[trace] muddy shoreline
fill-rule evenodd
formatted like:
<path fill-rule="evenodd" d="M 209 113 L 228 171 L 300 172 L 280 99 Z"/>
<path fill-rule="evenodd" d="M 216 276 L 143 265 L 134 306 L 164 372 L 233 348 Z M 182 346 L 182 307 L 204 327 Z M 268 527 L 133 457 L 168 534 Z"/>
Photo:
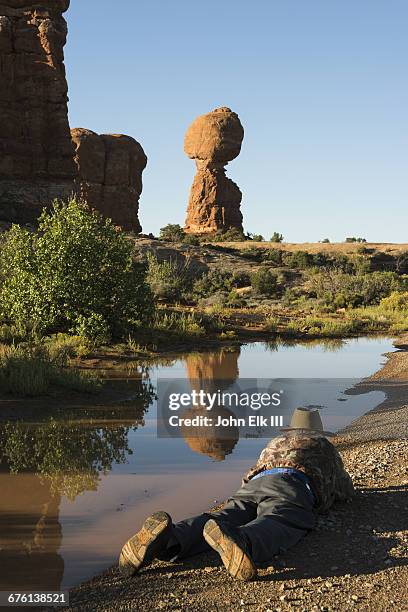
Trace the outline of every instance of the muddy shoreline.
<path fill-rule="evenodd" d="M 307 536 L 298 546 L 275 559 L 273 566 L 261 570 L 258 581 L 248 584 L 236 583 L 229 578 L 216 555 L 212 553 L 177 564 L 157 562 L 132 579 L 123 579 L 115 567 L 71 590 L 69 611 L 176 610 L 200 611 L 213 610 L 275 610 L 279 612 L 298 609 L 303 610 L 405 610 L 408 605 L 408 559 L 406 555 L 408 532 L 403 509 L 407 505 L 408 477 L 408 338 L 395 341 L 397 351 L 387 354 L 387 361 L 383 368 L 359 384 L 350 393 L 383 390 L 387 398 L 375 409 L 352 422 L 334 438 L 357 489 L 357 496 L 351 504 L 337 504 L 326 517 L 320 517 L 318 529 Z"/>

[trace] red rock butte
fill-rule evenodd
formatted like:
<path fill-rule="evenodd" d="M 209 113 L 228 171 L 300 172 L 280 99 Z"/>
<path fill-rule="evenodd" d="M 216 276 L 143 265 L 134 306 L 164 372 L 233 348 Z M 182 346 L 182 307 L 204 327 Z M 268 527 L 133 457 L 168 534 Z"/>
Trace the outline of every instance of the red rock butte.
<path fill-rule="evenodd" d="M 191 190 L 185 226 L 185 231 L 189 233 L 200 234 L 214 233 L 219 230 L 224 231 L 233 228 L 243 231 L 241 207 L 242 194 L 238 186 L 226 176 L 225 166 L 239 155 L 244 135 L 244 130 L 237 114 L 226 107 L 216 109 L 209 113 L 198 117 L 190 126 L 185 136 L 184 147 L 185 152 L 191 159 L 195 159 L 197 170 Z"/>
<path fill-rule="evenodd" d="M 48 205 L 56 198 L 67 198 L 77 193 L 93 207 L 125 229 L 141 232 L 138 216 L 139 199 L 142 189 L 142 172 L 148 162 L 141 145 L 128 135 L 98 135 L 88 130 L 76 129 L 71 132 L 68 121 L 68 91 L 64 63 L 64 47 L 67 36 L 67 26 L 63 14 L 69 7 L 69 0 L 0 0 L 0 220 L 21 223 L 31 223 L 35 221 L 43 207 Z"/>

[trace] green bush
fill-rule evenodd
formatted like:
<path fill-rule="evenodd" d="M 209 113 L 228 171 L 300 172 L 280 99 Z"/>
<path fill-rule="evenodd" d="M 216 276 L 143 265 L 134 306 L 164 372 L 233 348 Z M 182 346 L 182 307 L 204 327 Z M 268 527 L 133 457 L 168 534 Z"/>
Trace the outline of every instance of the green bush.
<path fill-rule="evenodd" d="M 232 287 L 235 288 L 240 288 L 247 287 L 251 285 L 251 280 L 250 276 L 248 272 L 244 271 L 237 270 L 232 274 L 231 283 Z"/>
<path fill-rule="evenodd" d="M 189 269 L 189 259 L 181 262 L 172 259 L 161 261 L 152 253 L 147 253 L 147 274 L 146 279 L 154 296 L 158 298 L 170 301 L 179 301 L 184 299 L 186 292 L 191 288 L 191 277 Z"/>
<path fill-rule="evenodd" d="M 159 236 L 160 240 L 171 242 L 182 242 L 186 239 L 186 234 L 183 229 L 179 224 L 169 224 L 160 229 L 160 234 Z"/>
<path fill-rule="evenodd" d="M 273 296 L 277 294 L 278 288 L 277 276 L 268 268 L 260 268 L 251 276 L 251 283 L 253 288 L 257 293 L 262 294 L 268 296 Z"/>
<path fill-rule="evenodd" d="M 1 287 L 0 292 L 0 317 L 4 322 L 43 334 L 58 331 L 66 332 L 77 327 L 82 319 L 97 316 L 113 337 L 121 337 L 131 329 L 147 323 L 153 314 L 153 305 L 151 293 L 145 281 L 145 272 L 143 267 L 133 261 L 133 245 L 122 232 L 117 230 L 110 220 L 103 218 L 84 204 L 72 200 L 67 203 L 54 202 L 52 209 L 41 214 L 38 227 L 33 233 L 15 224 L 5 235 L 0 252 Z"/>
<path fill-rule="evenodd" d="M 214 242 L 242 242 L 247 240 L 247 238 L 242 231 L 236 228 L 229 228 L 231 229 L 216 232 L 211 238 Z"/>
<path fill-rule="evenodd" d="M 287 267 L 294 268 L 304 269 L 313 265 L 314 265 L 314 259 L 313 255 L 305 251 L 300 250 L 292 252 L 284 252 L 283 257 L 283 262 Z"/>
<path fill-rule="evenodd" d="M 277 249 L 273 248 L 274 249 L 269 249 L 262 251 L 262 255 L 261 259 L 265 262 L 269 262 L 275 264 L 276 266 L 280 266 L 282 265 L 283 257 L 283 253 L 284 253 L 281 249 Z"/>
<path fill-rule="evenodd" d="M 193 295 L 196 299 L 208 297 L 216 293 L 225 291 L 229 293 L 233 287 L 233 276 L 230 272 L 217 269 L 212 269 L 195 282 L 193 286 Z"/>
<path fill-rule="evenodd" d="M 278 232 L 274 232 L 271 237 L 270 242 L 281 243 L 283 242 L 283 235 Z"/>
<path fill-rule="evenodd" d="M 397 290 L 403 290 L 407 285 L 407 280 L 392 272 L 375 272 L 368 274 L 354 275 L 341 272 L 334 270 L 327 270 L 323 273 L 319 272 L 310 275 L 306 287 L 311 297 L 315 297 L 322 300 L 326 304 L 338 308 L 365 306 L 372 304 L 378 304 L 382 298 Z"/>
<path fill-rule="evenodd" d="M 200 241 L 198 237 L 192 234 L 185 234 L 184 238 L 183 239 L 183 244 L 185 244 L 191 246 L 200 246 Z"/>
<path fill-rule="evenodd" d="M 388 311 L 408 311 L 408 292 L 392 292 L 389 296 L 382 299 L 379 306 L 381 310 Z"/>

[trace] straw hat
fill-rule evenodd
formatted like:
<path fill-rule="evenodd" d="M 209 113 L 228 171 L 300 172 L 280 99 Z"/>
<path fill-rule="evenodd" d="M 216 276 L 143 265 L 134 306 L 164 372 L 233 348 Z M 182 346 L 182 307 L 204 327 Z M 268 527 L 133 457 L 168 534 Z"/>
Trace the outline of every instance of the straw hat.
<path fill-rule="evenodd" d="M 334 436 L 334 433 L 325 431 L 323 429 L 323 425 L 320 414 L 318 410 L 304 407 L 299 407 L 294 410 L 289 427 L 281 428 L 282 431 L 298 431 L 318 433 L 325 436 Z"/>

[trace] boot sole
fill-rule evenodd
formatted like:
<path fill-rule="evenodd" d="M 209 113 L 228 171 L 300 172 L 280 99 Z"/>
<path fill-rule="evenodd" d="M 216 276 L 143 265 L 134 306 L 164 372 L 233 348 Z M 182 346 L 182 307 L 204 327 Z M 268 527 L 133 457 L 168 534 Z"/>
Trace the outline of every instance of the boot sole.
<path fill-rule="evenodd" d="M 165 537 L 171 526 L 171 518 L 166 512 L 157 512 L 146 519 L 140 531 L 127 541 L 122 549 L 119 560 L 119 568 L 122 574 L 127 576 L 131 576 L 138 572 L 141 567 L 151 562 L 159 551 L 163 548 Z"/>
<path fill-rule="evenodd" d="M 207 543 L 219 554 L 228 573 L 235 579 L 243 581 L 249 581 L 256 577 L 257 573 L 256 567 L 250 558 L 234 541 L 231 537 L 224 533 L 215 520 L 211 519 L 204 525 L 203 535 Z"/>

